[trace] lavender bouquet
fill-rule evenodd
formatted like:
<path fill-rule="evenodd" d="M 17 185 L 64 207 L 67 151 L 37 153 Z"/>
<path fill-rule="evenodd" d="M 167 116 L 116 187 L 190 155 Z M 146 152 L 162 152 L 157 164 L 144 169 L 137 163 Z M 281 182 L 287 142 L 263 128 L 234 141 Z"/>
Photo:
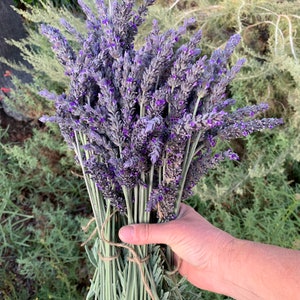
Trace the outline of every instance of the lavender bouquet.
<path fill-rule="evenodd" d="M 43 96 L 56 102 L 56 116 L 43 116 L 41 120 L 59 123 L 63 137 L 75 152 L 77 162 L 81 165 L 95 220 L 95 243 L 91 251 L 87 249 L 91 261 L 95 267 L 95 272 L 87 298 L 136 300 L 145 299 L 181 299 L 180 292 L 172 287 L 173 275 L 167 272 L 172 266 L 169 251 L 158 245 L 140 246 L 133 247 L 119 242 L 117 236 L 118 229 L 123 225 L 146 222 L 165 222 L 176 218 L 181 201 L 192 195 L 192 189 L 202 176 L 225 159 L 237 160 L 239 156 L 230 149 L 216 154 L 215 146 L 218 140 L 226 141 L 281 124 L 283 120 L 270 118 L 257 119 L 256 115 L 268 108 L 267 103 L 230 110 L 235 101 L 226 97 L 226 89 L 244 63 L 243 58 L 230 68 L 227 67 L 231 55 L 240 40 L 238 35 L 232 36 L 224 48 L 215 50 L 210 57 L 202 56 L 198 45 L 201 39 L 201 31 L 196 32 L 187 43 L 182 43 L 181 38 L 194 20 L 187 21 L 178 29 L 161 32 L 155 20 L 143 46 L 136 50 L 135 37 L 147 13 L 147 7 L 153 4 L 154 0 L 145 0 L 144 4 L 136 8 L 134 0 L 117 0 L 106 5 L 104 0 L 95 0 L 96 13 L 82 0 L 77 0 L 86 16 L 87 36 L 83 36 L 63 19 L 62 23 L 68 32 L 76 37 L 81 50 L 75 51 L 58 29 L 42 24 L 41 31 L 50 41 L 59 61 L 64 65 L 66 75 L 70 77 L 70 87 L 67 94 L 56 95 L 47 91 L 40 92 Z"/>

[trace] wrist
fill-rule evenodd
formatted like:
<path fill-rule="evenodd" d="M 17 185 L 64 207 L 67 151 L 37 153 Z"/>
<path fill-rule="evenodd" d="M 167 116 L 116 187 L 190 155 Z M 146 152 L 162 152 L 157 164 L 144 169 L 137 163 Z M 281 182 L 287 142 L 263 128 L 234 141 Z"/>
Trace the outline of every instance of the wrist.
<path fill-rule="evenodd" d="M 224 283 L 224 291 L 223 293 L 236 299 L 253 300 L 266 299 L 262 296 L 261 289 L 261 272 L 257 272 L 256 265 L 258 257 L 253 253 L 257 252 L 255 243 L 250 241 L 233 238 L 222 251 L 222 272 Z"/>
<path fill-rule="evenodd" d="M 210 236 L 210 240 L 206 240 L 205 242 L 212 246 L 209 251 L 211 255 L 209 262 L 204 268 L 200 268 L 200 272 L 204 272 L 204 275 L 201 279 L 202 282 L 197 286 L 211 291 L 217 293 L 229 296 L 234 296 L 236 292 L 234 288 L 235 286 L 233 279 L 234 274 L 234 270 L 231 269 L 231 260 L 234 259 L 234 254 L 237 250 L 237 246 L 240 241 L 227 233 L 220 230 L 216 235 L 216 232 Z"/>
<path fill-rule="evenodd" d="M 218 291 L 215 291 L 218 293 L 233 297 L 233 298 L 237 299 L 237 296 L 239 288 L 236 284 L 236 277 L 241 276 L 239 270 L 236 269 L 235 266 L 238 260 L 243 260 L 240 256 L 242 250 L 239 248 L 242 247 L 242 241 L 232 236 L 228 235 L 226 240 L 218 247 L 218 255 L 216 255 L 212 265 L 212 270 L 217 274 L 218 278 Z"/>

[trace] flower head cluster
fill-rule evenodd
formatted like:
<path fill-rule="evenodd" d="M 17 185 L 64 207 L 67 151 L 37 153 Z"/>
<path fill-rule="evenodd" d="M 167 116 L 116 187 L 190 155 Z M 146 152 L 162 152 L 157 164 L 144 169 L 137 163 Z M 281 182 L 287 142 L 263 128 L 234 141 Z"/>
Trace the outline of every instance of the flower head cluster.
<path fill-rule="evenodd" d="M 86 143 L 81 147 L 90 154 L 83 159 L 86 170 L 92 177 L 105 198 L 122 212 L 126 212 L 125 189 L 127 197 L 135 201 L 134 188 L 138 185 L 148 189 L 148 198 L 147 207 L 149 211 L 156 209 L 161 220 L 173 219 L 175 205 L 190 194 L 192 188 L 200 178 L 224 159 L 237 160 L 238 156 L 230 150 L 215 154 L 213 150 L 218 139 L 227 140 L 246 136 L 252 132 L 274 127 L 283 122 L 278 119 L 256 119 L 256 115 L 268 108 L 266 104 L 254 105 L 238 109 L 232 112 L 228 108 L 236 102 L 226 97 L 226 89 L 244 63 L 244 59 L 238 60 L 234 67 L 228 68 L 229 58 L 240 40 L 240 35 L 233 35 L 224 48 L 215 50 L 210 57 L 200 56 L 201 51 L 198 47 L 201 37 L 200 30 L 184 45 L 180 41 L 193 20 L 188 20 L 179 28 L 161 32 L 156 20 L 143 46 L 136 50 L 134 40 L 147 12 L 147 8 L 155 0 L 145 0 L 145 4 L 136 9 L 134 0 L 114 1 L 110 7 L 105 6 L 104 0 L 95 0 L 97 12 L 92 11 L 83 1 L 79 0 L 79 4 L 86 16 L 87 36 L 83 37 L 65 21 L 61 23 L 78 39 L 81 49 L 76 54 L 59 30 L 44 24 L 41 29 L 42 33 L 48 37 L 59 60 L 63 64 L 71 82 L 68 94 L 56 95 L 46 91 L 40 92 L 44 96 L 56 102 L 56 115 L 51 117 L 43 117 L 43 121 L 53 121 L 59 124 L 64 137 L 71 146 L 75 144 L 76 133 L 81 132 L 86 138 Z"/>

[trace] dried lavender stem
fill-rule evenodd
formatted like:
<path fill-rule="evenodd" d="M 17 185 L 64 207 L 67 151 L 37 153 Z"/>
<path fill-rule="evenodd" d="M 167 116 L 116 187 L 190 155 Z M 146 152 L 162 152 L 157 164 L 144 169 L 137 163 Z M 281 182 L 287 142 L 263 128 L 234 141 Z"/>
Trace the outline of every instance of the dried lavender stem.
<path fill-rule="evenodd" d="M 158 184 L 161 185 L 162 184 L 162 180 L 163 176 L 162 177 L 163 171 L 163 167 L 161 166 L 159 166 L 158 171 Z"/>
<path fill-rule="evenodd" d="M 147 191 L 148 192 L 147 194 L 147 198 L 148 200 L 152 192 L 153 187 L 154 171 L 154 164 L 151 164 L 151 168 L 149 172 L 149 183 Z"/>
<path fill-rule="evenodd" d="M 179 211 L 181 200 L 182 202 L 182 197 L 184 189 L 184 187 L 186 183 L 187 174 L 191 164 L 194 156 L 196 152 L 195 152 L 199 141 L 202 134 L 201 130 L 200 132 L 198 132 L 194 142 L 193 143 L 191 148 L 190 150 L 191 142 L 191 138 L 189 138 L 188 145 L 188 151 L 185 151 L 186 156 L 183 164 L 181 181 L 180 181 L 178 197 L 176 202 L 175 205 L 175 215 L 177 216 Z"/>
<path fill-rule="evenodd" d="M 134 201 L 133 199 L 134 203 L 133 202 L 134 210 L 134 220 L 138 220 L 139 212 L 138 206 L 136 202 L 138 202 L 138 199 L 143 199 L 141 198 L 142 194 L 140 192 L 140 185 L 136 185 L 134 188 Z"/>
<path fill-rule="evenodd" d="M 129 196 L 128 189 L 124 186 L 122 186 L 122 190 L 124 195 L 127 209 L 127 212 L 128 224 L 134 224 L 135 222 L 135 220 L 134 220 L 132 212 L 133 212 L 132 207 L 132 198 L 131 200 Z"/>
<path fill-rule="evenodd" d="M 93 181 L 90 178 L 83 167 L 84 166 L 81 153 L 80 145 L 84 144 L 85 140 L 86 140 L 84 135 L 80 133 L 75 132 L 75 138 L 76 144 L 73 144 L 76 155 L 79 160 L 82 170 L 83 175 L 87 188 L 89 196 L 90 199 L 94 199 L 96 200 L 91 202 L 93 211 L 96 213 L 96 211 L 102 212 L 100 214 L 94 215 L 99 217 L 95 218 L 97 225 L 98 230 L 98 234 L 100 237 L 100 233 L 101 223 L 102 225 L 105 219 L 104 211 L 105 213 L 104 203 L 103 199 L 99 199 L 100 195 L 96 189 L 96 194 L 95 191 L 95 185 Z M 96 204 L 98 204 L 98 206 L 101 206 L 100 209 L 97 209 Z M 88 151 L 86 151 L 86 155 L 88 155 Z M 79 143 L 79 138 L 81 141 Z"/>

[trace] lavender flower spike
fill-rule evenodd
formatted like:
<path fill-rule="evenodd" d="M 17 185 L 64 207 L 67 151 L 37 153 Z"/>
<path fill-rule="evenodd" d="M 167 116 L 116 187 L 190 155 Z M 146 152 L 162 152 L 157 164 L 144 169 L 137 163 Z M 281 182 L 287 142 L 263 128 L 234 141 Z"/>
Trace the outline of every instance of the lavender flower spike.
<path fill-rule="evenodd" d="M 48 90 L 42 90 L 44 91 L 40 91 L 39 94 L 40 96 L 45 98 L 51 101 L 56 101 L 58 97 L 57 94 L 49 92 Z"/>
<path fill-rule="evenodd" d="M 158 22 L 154 21 L 152 30 L 139 50 L 134 44 L 135 37 L 147 11 L 147 6 L 152 5 L 154 0 L 148 0 L 137 9 L 134 0 L 111 1 L 109 8 L 104 0 L 95 0 L 96 12 L 88 6 L 84 0 L 78 0 L 82 10 L 86 15 L 87 36 L 83 37 L 66 22 L 62 22 L 70 34 L 79 39 L 79 52 L 75 53 L 59 30 L 47 25 L 41 25 L 41 31 L 50 41 L 59 61 L 63 64 L 71 82 L 68 95 L 57 95 L 42 90 L 41 95 L 55 102 L 56 114 L 55 118 L 43 117 L 42 121 L 54 121 L 59 124 L 62 134 L 70 146 L 76 149 L 76 133 L 84 137 L 84 141 L 77 153 L 86 170 L 108 202 L 121 211 L 129 213 L 137 203 L 132 201 L 136 196 L 137 191 L 147 190 L 140 206 L 156 211 L 158 219 L 166 221 L 174 217 L 179 204 L 190 192 L 192 186 L 196 184 L 198 179 L 225 159 L 237 159 L 237 155 L 230 150 L 216 154 L 214 149 L 218 140 L 230 140 L 282 124 L 282 120 L 269 118 L 259 119 L 259 114 L 268 108 L 266 104 L 258 104 L 229 111 L 236 101 L 227 97 L 228 86 L 242 67 L 244 60 L 240 59 L 230 68 L 230 58 L 242 37 L 233 34 L 223 49 L 216 49 L 209 57 L 200 55 L 199 45 L 202 35 L 201 31 L 197 31 L 188 42 L 182 43 L 182 38 L 192 21 L 186 21 L 181 27 L 163 32 L 159 29 Z"/>
<path fill-rule="evenodd" d="M 67 41 L 65 37 L 61 34 L 59 30 L 51 26 L 42 24 L 41 27 L 41 31 L 49 40 L 51 42 L 53 51 L 55 52 L 58 59 L 66 68 L 66 75 L 71 74 L 71 69 L 75 63 L 76 57 L 75 53 Z"/>

